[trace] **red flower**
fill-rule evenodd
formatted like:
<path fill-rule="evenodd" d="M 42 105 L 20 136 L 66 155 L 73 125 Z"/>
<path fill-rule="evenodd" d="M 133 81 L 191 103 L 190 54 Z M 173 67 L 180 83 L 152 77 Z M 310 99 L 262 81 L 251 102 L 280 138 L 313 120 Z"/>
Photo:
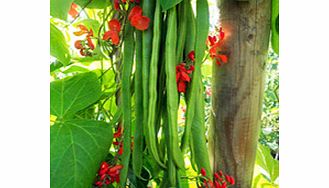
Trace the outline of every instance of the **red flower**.
<path fill-rule="evenodd" d="M 195 54 L 194 50 L 192 51 L 188 54 L 188 58 L 193 62 L 195 61 Z"/>
<path fill-rule="evenodd" d="M 131 20 L 131 25 L 135 27 L 137 29 L 142 31 L 147 29 L 149 26 L 150 18 L 149 18 L 145 16 L 139 16 L 135 15 L 137 16 L 133 16 Z"/>
<path fill-rule="evenodd" d="M 137 16 L 142 16 L 142 8 L 140 6 L 136 6 L 132 8 L 128 16 L 128 20 L 131 21 L 132 17 Z"/>
<path fill-rule="evenodd" d="M 144 16 L 142 16 L 142 8 L 140 6 L 136 6 L 132 8 L 128 16 L 128 20 L 129 20 L 131 25 L 135 27 L 136 29 L 141 30 L 146 30 L 149 26 L 150 19 L 148 17 Z"/>
<path fill-rule="evenodd" d="M 119 0 L 114 0 L 114 9 L 117 10 L 119 9 Z"/>
<path fill-rule="evenodd" d="M 75 9 L 79 6 L 76 5 L 78 4 L 72 3 L 68 14 L 72 16 L 74 18 L 76 18 L 79 14 L 77 10 Z"/>
<path fill-rule="evenodd" d="M 118 32 L 111 30 L 106 32 L 105 32 L 103 36 L 103 40 L 107 40 L 111 39 L 111 40 L 114 45 L 118 45 L 120 41 L 119 35 Z"/>
<path fill-rule="evenodd" d="M 216 43 L 217 39 L 216 36 L 208 36 L 208 43 L 211 47 L 212 46 Z"/>
<path fill-rule="evenodd" d="M 84 34 L 89 34 L 88 28 L 86 26 L 79 24 L 78 26 L 80 30 L 80 31 L 73 32 L 74 35 L 79 36 L 80 36 Z"/>
<path fill-rule="evenodd" d="M 194 66 L 192 65 L 191 64 L 188 70 L 186 68 L 186 64 L 183 62 L 176 66 L 176 80 L 177 84 L 178 92 L 186 92 L 186 84 L 191 81 L 189 74 L 191 74 L 194 69 Z"/>
<path fill-rule="evenodd" d="M 221 48 L 225 34 L 222 29 L 222 27 L 221 26 L 219 30 L 219 34 L 218 38 L 220 39 L 218 42 L 216 36 L 208 36 L 208 43 L 210 47 L 209 52 L 210 57 L 213 59 L 215 59 L 217 64 L 220 65 L 222 64 L 220 63 L 227 63 L 228 61 L 228 56 L 220 52 L 223 50 Z"/>
<path fill-rule="evenodd" d="M 76 49 L 83 49 L 83 46 L 81 42 L 83 41 L 80 40 L 76 40 L 78 41 L 75 41 L 74 45 Z"/>
<path fill-rule="evenodd" d="M 236 184 L 235 183 L 234 178 L 228 175 L 225 175 L 225 177 L 226 181 L 230 183 L 232 185 Z"/>
<path fill-rule="evenodd" d="M 201 172 L 202 176 L 206 176 L 206 170 L 203 168 L 201 168 Z"/>
<path fill-rule="evenodd" d="M 116 133 L 115 132 L 113 137 L 115 138 L 117 138 L 121 137 L 122 133 L 122 129 L 121 126 L 119 126 Z"/>
<path fill-rule="evenodd" d="M 109 30 L 114 30 L 112 31 L 120 32 L 121 28 L 121 26 L 120 22 L 116 19 L 113 19 L 109 21 L 108 24 Z"/>

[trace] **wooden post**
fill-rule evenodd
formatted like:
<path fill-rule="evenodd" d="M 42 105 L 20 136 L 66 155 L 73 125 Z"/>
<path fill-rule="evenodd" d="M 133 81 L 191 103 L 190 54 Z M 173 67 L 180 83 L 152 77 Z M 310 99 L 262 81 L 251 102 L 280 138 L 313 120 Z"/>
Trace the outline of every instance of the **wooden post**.
<path fill-rule="evenodd" d="M 229 0 L 220 0 L 219 4 L 221 24 L 225 33 L 224 49 L 229 53 L 229 62 L 221 66 L 214 64 L 213 75 L 213 106 L 212 125 L 210 131 L 209 143 L 212 163 L 214 171 L 222 170 L 235 178 L 236 182 L 235 188 L 251 188 L 257 146 L 262 108 L 262 99 L 264 88 L 264 68 L 267 57 L 270 33 L 271 9 L 271 0 L 250 0 L 246 2 Z"/>

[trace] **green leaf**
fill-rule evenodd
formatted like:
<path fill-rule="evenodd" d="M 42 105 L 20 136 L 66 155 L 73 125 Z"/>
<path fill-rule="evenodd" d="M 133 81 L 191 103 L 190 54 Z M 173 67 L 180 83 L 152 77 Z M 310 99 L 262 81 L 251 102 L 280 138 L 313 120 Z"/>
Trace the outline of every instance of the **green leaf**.
<path fill-rule="evenodd" d="M 54 124 L 50 130 L 51 150 L 50 154 L 51 158 L 50 163 L 51 187 L 56 188 L 90 188 L 93 182 L 98 169 L 102 161 L 106 156 L 111 145 L 112 139 L 112 128 L 106 124 L 108 123 L 91 120 L 66 120 L 65 122 Z"/>
<path fill-rule="evenodd" d="M 164 11 L 168 10 L 181 2 L 183 0 L 161 0 L 160 2 L 162 10 L 163 11 Z"/>
<path fill-rule="evenodd" d="M 273 158 L 270 153 L 270 150 L 261 144 L 258 144 L 258 147 L 256 157 L 256 164 L 263 169 L 266 173 L 261 173 L 273 184 L 278 177 L 279 175 L 279 165 L 278 161 Z"/>
<path fill-rule="evenodd" d="M 271 39 L 272 47 L 275 53 L 279 54 L 279 0 L 272 0 L 272 15 L 271 22 L 272 34 Z"/>
<path fill-rule="evenodd" d="M 94 36 L 98 36 L 98 32 L 100 25 L 100 24 L 97 20 L 91 19 L 85 19 L 80 21 L 79 21 L 73 24 L 74 27 L 76 27 L 81 24 L 85 26 L 89 29 L 92 29 L 94 34 Z"/>
<path fill-rule="evenodd" d="M 63 34 L 62 33 L 55 25 L 51 24 L 50 25 L 50 54 L 59 60 L 62 64 L 67 65 L 70 63 L 71 56 L 70 55 L 69 51 L 68 46 L 65 39 Z"/>
<path fill-rule="evenodd" d="M 65 73 L 63 74 L 76 73 L 82 73 L 89 72 L 89 69 L 76 65 L 73 65 L 71 66 L 65 70 L 61 72 Z"/>
<path fill-rule="evenodd" d="M 74 0 L 50 0 L 50 15 L 53 17 L 55 17 L 65 21 L 67 20 L 69 10 L 71 5 L 73 1 Z"/>
<path fill-rule="evenodd" d="M 52 82 L 50 86 L 51 93 L 50 104 L 50 110 L 52 115 L 56 115 L 59 119 L 63 119 L 64 117 L 68 117 L 85 108 L 97 101 L 101 95 L 101 89 L 96 74 L 91 72 L 80 74 L 73 77 L 60 80 Z"/>
<path fill-rule="evenodd" d="M 111 1 L 107 0 L 74 0 L 75 3 L 82 7 L 86 7 L 85 6 L 88 8 L 95 9 L 102 9 L 110 5 L 111 3 Z"/>

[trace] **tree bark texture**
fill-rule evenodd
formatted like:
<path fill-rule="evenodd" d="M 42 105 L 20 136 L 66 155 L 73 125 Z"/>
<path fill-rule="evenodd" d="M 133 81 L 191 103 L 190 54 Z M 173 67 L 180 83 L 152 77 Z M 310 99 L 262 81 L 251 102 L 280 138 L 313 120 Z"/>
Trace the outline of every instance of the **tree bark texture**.
<path fill-rule="evenodd" d="M 236 182 L 233 188 L 250 188 L 252 183 L 254 166 L 258 140 L 262 108 L 262 103 L 264 87 L 264 68 L 267 58 L 270 34 L 271 8 L 271 0 L 251 0 L 247 1 L 225 0 L 219 0 L 220 18 L 225 36 L 223 48 L 228 55 L 229 59 L 228 63 L 221 66 L 214 64 L 213 73 L 213 106 L 212 123 L 210 132 L 209 143 L 212 163 L 214 171 L 222 170 L 235 178 Z"/>

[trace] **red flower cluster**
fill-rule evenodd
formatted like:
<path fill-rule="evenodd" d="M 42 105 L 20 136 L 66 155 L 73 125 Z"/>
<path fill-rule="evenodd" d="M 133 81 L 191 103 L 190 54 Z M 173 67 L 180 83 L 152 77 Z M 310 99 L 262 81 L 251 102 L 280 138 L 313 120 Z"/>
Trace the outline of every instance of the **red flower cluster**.
<path fill-rule="evenodd" d="M 147 29 L 149 26 L 150 18 L 147 17 L 142 15 L 142 8 L 140 6 L 136 6 L 132 8 L 128 16 L 128 20 L 129 20 L 131 25 L 137 29 L 142 31 Z"/>
<path fill-rule="evenodd" d="M 114 0 L 114 6 L 115 10 L 119 10 L 120 6 L 120 0 Z M 134 2 L 138 4 L 140 3 L 140 0 L 129 0 L 130 3 L 134 3 Z M 121 0 L 121 1 L 124 5 L 127 1 L 128 0 Z"/>
<path fill-rule="evenodd" d="M 77 10 L 75 9 L 79 6 L 77 4 L 73 3 L 72 3 L 68 14 L 74 18 L 76 18 L 79 14 Z"/>
<path fill-rule="evenodd" d="M 187 68 L 186 64 L 183 62 L 176 66 L 176 80 L 177 84 L 178 92 L 182 92 L 185 93 L 186 91 L 186 84 L 191 81 L 189 74 L 191 74 L 194 69 L 194 67 L 195 66 L 191 65 Z"/>
<path fill-rule="evenodd" d="M 183 62 L 176 66 L 176 80 L 177 84 L 178 92 L 182 92 L 185 93 L 186 91 L 186 87 L 187 83 L 191 81 L 191 79 L 189 75 L 194 71 L 194 67 L 195 66 L 191 65 L 195 60 L 195 55 L 194 51 L 192 51 L 188 54 L 188 58 L 187 62 L 189 63 L 188 65 L 184 62 Z"/>
<path fill-rule="evenodd" d="M 111 40 L 114 45 L 118 45 L 120 41 L 119 35 L 120 29 L 121 31 L 121 26 L 120 22 L 116 19 L 113 19 L 109 21 L 108 24 L 109 31 L 105 32 L 103 36 L 103 40 L 107 40 L 111 39 Z"/>
<path fill-rule="evenodd" d="M 118 153 L 120 155 L 122 155 L 123 151 L 123 141 L 114 141 L 113 144 L 117 146 L 119 146 Z M 119 126 L 116 132 L 115 132 L 113 137 L 116 139 L 120 139 L 122 135 L 122 128 L 119 124 Z"/>
<path fill-rule="evenodd" d="M 222 27 L 220 27 L 218 39 L 217 38 L 216 36 L 208 36 L 208 44 L 210 47 L 209 52 L 210 56 L 212 59 L 216 59 L 216 63 L 219 65 L 221 65 L 221 63 L 227 63 L 228 58 L 227 55 L 221 53 L 222 50 L 221 47 L 223 43 L 223 40 L 225 36 L 225 34 L 222 30 Z"/>
<path fill-rule="evenodd" d="M 81 35 L 87 34 L 85 40 L 77 40 L 74 45 L 79 51 L 80 49 L 80 54 L 83 56 L 90 56 L 93 54 L 88 50 L 94 50 L 95 48 L 95 47 L 91 38 L 92 36 L 93 38 L 93 31 L 92 29 L 88 30 L 89 29 L 85 26 L 80 24 L 80 25 L 77 26 L 81 29 L 78 31 L 74 32 L 74 35 L 79 36 L 83 36 Z"/>
<path fill-rule="evenodd" d="M 99 168 L 98 175 L 99 179 L 95 184 L 96 186 L 101 187 L 105 184 L 108 185 L 114 182 L 120 183 L 120 170 L 124 167 L 121 165 L 110 166 L 108 163 L 104 162 L 101 165 L 100 170 Z"/>
<path fill-rule="evenodd" d="M 203 187 L 208 188 L 226 188 L 230 185 L 234 185 L 235 183 L 235 181 L 233 177 L 223 173 L 221 170 L 217 172 L 215 172 L 214 177 L 214 181 L 207 179 L 206 174 L 206 172 L 204 168 L 201 168 L 201 174 L 204 178 L 203 185 Z"/>

